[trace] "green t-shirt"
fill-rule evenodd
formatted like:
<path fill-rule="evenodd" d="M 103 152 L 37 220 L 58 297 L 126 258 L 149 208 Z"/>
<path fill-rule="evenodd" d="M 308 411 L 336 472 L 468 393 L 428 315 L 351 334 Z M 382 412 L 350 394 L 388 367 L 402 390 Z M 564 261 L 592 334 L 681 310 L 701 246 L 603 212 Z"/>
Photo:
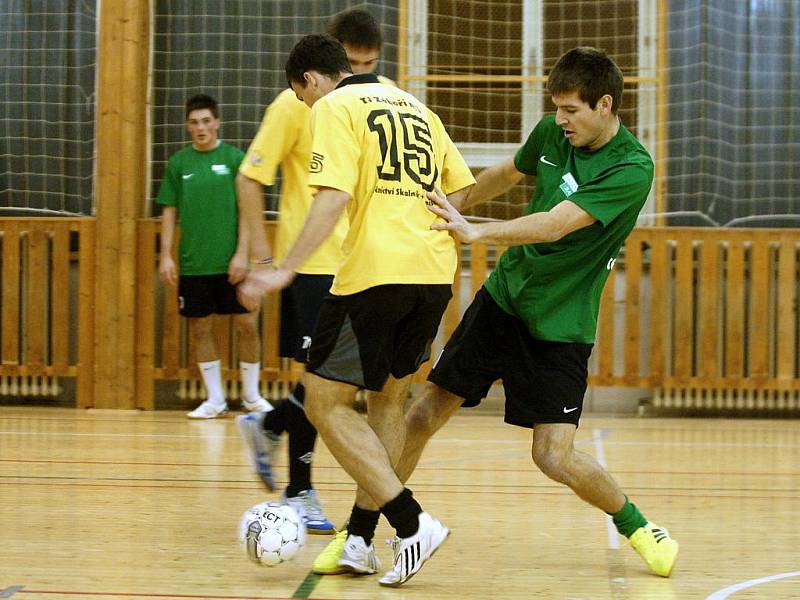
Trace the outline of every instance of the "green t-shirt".
<path fill-rule="evenodd" d="M 238 234 L 238 219 L 235 178 L 245 153 L 235 147 L 220 141 L 217 147 L 209 151 L 198 151 L 192 146 L 185 147 L 170 158 L 157 198 L 159 204 L 177 207 L 178 219 L 181 230 L 179 253 L 179 271 L 181 275 L 206 275 L 227 273 L 229 261 L 235 252 Z"/>
<path fill-rule="evenodd" d="M 540 121 L 514 158 L 517 171 L 536 176 L 536 188 L 524 214 L 548 211 L 567 197 L 597 219 L 592 225 L 578 230 L 553 243 L 526 244 L 509 248 L 486 283 L 486 288 L 501 308 L 524 321 L 533 337 L 542 340 L 587 343 L 594 343 L 601 294 L 617 254 L 632 229 L 649 193 L 653 179 L 654 164 L 646 150 L 622 124 L 617 135 L 596 152 L 573 147 L 556 124 L 554 116 L 547 116 Z"/>

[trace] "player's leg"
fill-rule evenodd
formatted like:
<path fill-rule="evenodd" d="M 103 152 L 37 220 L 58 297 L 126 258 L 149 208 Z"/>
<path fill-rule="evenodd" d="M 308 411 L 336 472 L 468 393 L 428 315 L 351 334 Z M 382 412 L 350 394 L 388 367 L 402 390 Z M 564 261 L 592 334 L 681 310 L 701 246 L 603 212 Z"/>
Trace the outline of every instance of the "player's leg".
<path fill-rule="evenodd" d="M 364 418 L 354 410 L 353 405 L 358 387 L 353 385 L 323 378 L 308 372 L 305 377 L 306 385 L 306 411 L 309 418 L 325 441 L 327 447 L 347 473 L 373 498 L 382 505 L 399 495 L 404 487 L 396 477 L 389 457 L 383 444 Z"/>
<path fill-rule="evenodd" d="M 421 398 L 415 402 L 404 417 L 406 429 L 403 451 L 395 466 L 395 472 L 404 484 L 412 473 L 428 440 L 465 401 L 459 394 L 472 398 L 469 405 L 478 404 L 500 372 L 493 340 L 493 325 L 488 319 L 482 298 L 483 292 L 478 294 L 456 330 L 448 341 L 429 378 L 433 383 L 427 385 Z M 378 514 L 378 505 L 361 489 L 349 521 L 358 521 L 362 536 L 368 537 L 374 534 Z M 337 558 L 343 554 L 344 539 L 335 539 L 314 561 L 314 572 L 322 574 L 337 573 Z"/>
<path fill-rule="evenodd" d="M 239 362 L 242 387 L 242 407 L 249 412 L 267 412 L 273 409 L 271 405 L 262 397 L 259 389 L 260 375 L 260 352 L 259 311 L 238 313 L 233 315 L 234 326 L 237 333 Z"/>
<path fill-rule="evenodd" d="M 581 414 L 588 373 L 588 361 L 592 347 L 587 344 L 546 341 L 533 338 L 521 322 L 514 326 L 515 317 L 507 315 L 508 325 L 504 326 L 508 342 L 503 379 L 506 392 L 506 422 L 533 429 L 532 458 L 546 476 L 569 487 L 581 498 L 611 515 L 620 533 L 630 538 L 633 546 L 642 556 L 652 571 L 665 577 L 670 574 L 677 555 L 678 545 L 664 530 L 648 523 L 635 506 L 629 502 L 609 473 L 592 456 L 574 449 L 574 437 Z"/>
<path fill-rule="evenodd" d="M 361 488 L 357 488 L 356 500 L 348 520 L 347 535 L 337 541 L 314 561 L 315 571 L 325 574 L 347 571 L 357 574 L 374 574 L 381 568 L 375 552 L 373 541 L 374 534 L 380 515 L 380 506 Z M 367 397 L 367 421 L 383 444 L 392 464 L 396 465 L 403 450 L 405 434 L 404 406 L 411 380 L 411 375 L 399 380 L 389 377 L 381 392 L 368 392 Z"/>
<path fill-rule="evenodd" d="M 346 405 L 336 401 L 332 391 L 344 381 L 371 391 L 382 391 L 390 377 L 401 380 L 413 374 L 427 355 L 441 316 L 450 297 L 449 286 L 388 285 L 369 289 L 351 296 L 330 298 L 323 306 L 312 344 L 307 382 L 307 408 L 309 416 L 335 457 L 366 494 L 374 500 L 397 533 L 394 543 L 395 565 L 380 581 L 381 585 L 398 586 L 414 575 L 448 536 L 449 530 L 438 521 L 423 511 L 409 490 L 404 487 L 395 474 L 393 461 L 375 430 L 353 409 L 352 400 Z M 399 405 L 383 408 L 383 415 L 390 423 L 393 418 L 396 426 L 401 428 L 406 382 L 391 383 L 385 400 Z M 402 432 L 390 442 L 396 455 L 403 437 Z M 383 423 L 384 432 L 390 426 Z"/>
<path fill-rule="evenodd" d="M 309 533 L 322 534 L 335 534 L 335 527 L 324 513 L 316 491 L 312 485 L 311 478 L 314 450 L 317 434 L 315 429 L 306 416 L 304 408 L 305 389 L 301 379 L 286 399 L 277 403 L 274 409 L 262 417 L 258 426 L 246 426 L 245 417 L 237 417 L 242 435 L 249 448 L 260 448 L 258 460 L 253 462 L 267 487 L 272 489 L 271 467 L 280 434 L 285 430 L 288 434 L 288 449 L 289 481 L 283 495 L 284 499 L 295 508 L 302 517 Z M 332 276 L 299 274 L 288 289 L 283 290 L 281 298 L 280 333 L 280 355 L 305 363 L 313 329 L 319 312 L 319 306 L 330 288 Z M 264 476 L 267 472 L 270 476 L 269 483 Z"/>
<path fill-rule="evenodd" d="M 302 378 L 290 393 L 284 408 L 285 428 L 288 434 L 288 448 L 289 482 L 285 491 L 285 495 L 290 504 L 305 511 L 305 521 L 309 532 L 319 534 L 335 534 L 335 526 L 324 514 L 317 493 L 312 484 L 312 470 L 317 431 L 307 417 L 304 407 L 306 392 Z M 304 365 L 308 360 L 308 353 L 322 302 L 329 292 L 334 276 L 321 274 L 300 274 L 282 294 L 281 326 L 287 329 L 281 331 L 281 355 L 290 357 Z"/>
<path fill-rule="evenodd" d="M 406 425 L 403 429 L 392 425 L 395 410 L 383 411 L 378 407 L 388 405 L 383 397 L 379 400 L 372 392 L 368 396 L 370 423 L 384 443 L 395 466 L 395 472 L 404 485 L 413 472 L 427 442 L 461 405 L 462 399 L 430 383 L 422 398 L 416 401 L 405 416 L 399 415 Z M 334 574 L 344 572 L 363 574 L 376 573 L 381 566 L 375 554 L 373 539 L 380 515 L 380 508 L 365 491 L 359 488 L 356 495 L 356 501 L 349 517 L 347 526 L 314 561 L 314 572 L 320 574 Z M 403 398 L 407 395 L 408 383 L 398 390 L 398 398 Z M 401 453 L 396 451 L 404 439 Z M 386 396 L 386 386 L 379 396 Z"/>
<path fill-rule="evenodd" d="M 202 419 L 213 418 L 224 415 L 228 410 L 222 383 L 221 366 L 215 340 L 211 315 L 214 311 L 212 276 L 180 276 L 178 288 L 179 302 L 179 313 L 187 318 L 189 335 L 195 351 L 196 360 L 207 392 L 207 399 L 194 410 L 187 414 L 188 417 Z"/>
<path fill-rule="evenodd" d="M 678 554 L 678 543 L 670 537 L 666 530 L 648 521 L 623 493 L 613 477 L 590 455 L 575 449 L 574 442 L 576 426 L 570 423 L 549 423 L 534 426 L 532 449 L 533 460 L 546 476 L 569 487 L 583 500 L 611 515 L 619 532 L 630 540 L 633 547 L 642 557 L 653 573 L 666 577 L 670 575 Z"/>

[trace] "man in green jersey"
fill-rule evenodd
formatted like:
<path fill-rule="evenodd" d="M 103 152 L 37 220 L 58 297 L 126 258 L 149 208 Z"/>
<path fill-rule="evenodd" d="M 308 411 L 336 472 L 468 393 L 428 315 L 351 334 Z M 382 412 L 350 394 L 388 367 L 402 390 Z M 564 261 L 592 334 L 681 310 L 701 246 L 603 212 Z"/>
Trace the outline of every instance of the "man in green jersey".
<path fill-rule="evenodd" d="M 312 192 L 308 185 L 308 167 L 311 157 L 310 108 L 298 99 L 288 87 L 272 101 L 239 169 L 237 187 L 240 204 L 260 208 L 263 203 L 263 187 L 274 185 L 279 165 L 282 176 L 274 260 L 281 261 L 300 232 L 313 200 Z M 283 493 L 286 499 L 301 515 L 310 534 L 336 534 L 333 523 L 326 517 L 311 479 L 314 450 L 317 433 L 304 412 L 305 389 L 302 382 L 298 382 L 285 401 L 276 403 L 273 412 L 239 415 L 237 424 L 258 475 L 271 492 L 275 487 L 272 465 L 280 434 L 285 430 L 288 434 L 289 481 Z M 280 295 L 280 356 L 294 359 L 304 365 L 321 304 L 327 295 L 338 267 L 343 258 L 342 246 L 347 230 L 347 218 L 341 218 L 332 234 L 298 270 L 297 278 Z M 369 12 L 353 9 L 333 15 L 326 30 L 343 44 L 354 74 L 372 73 L 376 68 L 382 44 L 380 26 Z M 327 574 L 341 571 L 337 560 L 329 565 L 315 565 L 315 571 Z M 254 239 L 251 248 L 254 256 L 267 257 L 269 251 Z M 379 76 L 384 83 L 393 83 Z"/>
<path fill-rule="evenodd" d="M 261 412 L 272 409 L 259 393 L 260 343 L 257 312 L 249 312 L 237 302 L 235 286 L 246 276 L 247 258 L 246 244 L 239 244 L 237 202 L 234 180 L 244 154 L 241 150 L 219 140 L 218 131 L 220 124 L 217 103 L 210 97 L 202 94 L 191 97 L 185 106 L 186 124 L 192 143 L 175 154 L 170 159 L 156 200 L 163 206 L 159 275 L 164 284 L 178 285 L 180 315 L 187 317 L 190 335 L 195 347 L 198 364 L 207 392 L 207 400 L 187 415 L 191 418 L 208 419 L 224 415 L 228 410 L 222 383 L 220 361 L 214 338 L 211 314 L 232 314 L 239 341 L 238 347 L 243 388 L 242 404 L 247 411 Z M 179 269 L 171 256 L 176 222 L 180 220 Z"/>
<path fill-rule="evenodd" d="M 502 379 L 506 398 L 505 422 L 533 429 L 532 458 L 545 475 L 570 487 L 580 498 L 611 515 L 619 532 L 627 537 L 655 575 L 670 576 L 679 548 L 665 529 L 647 521 L 621 490 L 609 473 L 591 456 L 575 449 L 574 440 L 587 383 L 587 363 L 595 336 L 600 297 L 615 257 L 634 225 L 651 188 L 654 167 L 650 155 L 621 123 L 618 116 L 623 88 L 623 73 L 605 53 L 591 48 L 575 48 L 561 57 L 549 76 L 548 86 L 557 114 L 543 118 L 514 157 L 481 172 L 467 199 L 446 199 L 440 192 L 428 195 L 434 213 L 446 220 L 431 227 L 452 232 L 463 242 L 495 243 L 510 246 L 462 319 L 431 372 L 424 396 L 407 412 L 407 439 L 396 471 L 401 482 L 408 480 L 427 441 L 459 407 L 479 405 L 494 381 Z M 524 216 L 510 221 L 470 224 L 458 212 L 504 193 L 526 175 L 536 176 L 536 188 Z"/>

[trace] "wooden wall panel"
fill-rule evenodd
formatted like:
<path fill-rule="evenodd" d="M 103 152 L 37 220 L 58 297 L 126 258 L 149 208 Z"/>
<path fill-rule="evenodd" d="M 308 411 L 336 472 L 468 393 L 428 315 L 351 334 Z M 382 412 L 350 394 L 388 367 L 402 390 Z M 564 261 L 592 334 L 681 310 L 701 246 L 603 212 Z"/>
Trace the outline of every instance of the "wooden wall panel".
<path fill-rule="evenodd" d="M 734 239 L 728 244 L 727 261 L 726 296 L 725 347 L 725 377 L 737 379 L 743 377 L 744 359 L 744 324 L 745 314 L 744 305 L 745 283 L 745 251 L 744 242 L 740 239 Z"/>
<path fill-rule="evenodd" d="M 675 237 L 676 241 L 674 267 L 675 271 L 674 290 L 674 328 L 672 352 L 673 356 L 673 377 L 680 382 L 687 382 L 693 375 L 694 353 L 694 262 L 693 237 L 687 233 L 678 232 Z"/>
<path fill-rule="evenodd" d="M 51 298 L 50 316 L 51 326 L 50 330 L 51 362 L 55 372 L 63 372 L 67 369 L 69 356 L 70 312 L 70 267 L 71 259 L 69 241 L 71 228 L 69 223 L 60 223 L 55 226 L 52 237 L 51 265 L 52 273 L 50 294 Z"/>
<path fill-rule="evenodd" d="M 20 241 L 18 221 L 3 221 L 2 286 L 2 361 L 3 365 L 16 365 L 20 363 L 19 327 L 21 322 L 20 305 Z"/>
<path fill-rule="evenodd" d="M 636 384 L 640 370 L 641 339 L 641 314 L 640 305 L 642 270 L 642 242 L 638 232 L 634 230 L 627 243 L 625 249 L 625 325 L 623 354 L 624 352 L 624 371 L 626 378 L 632 385 Z"/>
<path fill-rule="evenodd" d="M 797 268 L 797 241 L 795 237 L 785 233 L 781 233 L 778 258 L 777 311 L 777 352 L 776 363 L 777 379 L 784 381 L 792 380 L 796 375 L 797 327 Z"/>
<path fill-rule="evenodd" d="M 698 283 L 699 287 L 697 312 L 698 332 L 698 376 L 705 378 L 719 377 L 719 328 L 721 303 L 719 293 L 720 289 L 719 266 L 719 242 L 714 236 L 704 240 L 700 248 L 698 274 Z"/>
<path fill-rule="evenodd" d="M 27 237 L 27 266 L 25 276 L 25 293 L 24 300 L 25 322 L 25 359 L 31 375 L 42 375 L 44 371 L 45 349 L 46 307 L 48 276 L 48 237 L 42 225 L 35 223 L 30 224 Z"/>

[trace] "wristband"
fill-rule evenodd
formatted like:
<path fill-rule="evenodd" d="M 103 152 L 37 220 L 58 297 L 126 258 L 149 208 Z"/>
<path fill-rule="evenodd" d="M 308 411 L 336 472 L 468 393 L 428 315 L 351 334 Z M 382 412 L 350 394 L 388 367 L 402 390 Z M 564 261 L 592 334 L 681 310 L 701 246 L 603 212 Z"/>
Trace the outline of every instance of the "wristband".
<path fill-rule="evenodd" d="M 264 257 L 266 258 L 258 259 L 250 259 L 250 264 L 257 265 L 269 265 L 273 263 L 273 258 L 271 257 Z"/>

